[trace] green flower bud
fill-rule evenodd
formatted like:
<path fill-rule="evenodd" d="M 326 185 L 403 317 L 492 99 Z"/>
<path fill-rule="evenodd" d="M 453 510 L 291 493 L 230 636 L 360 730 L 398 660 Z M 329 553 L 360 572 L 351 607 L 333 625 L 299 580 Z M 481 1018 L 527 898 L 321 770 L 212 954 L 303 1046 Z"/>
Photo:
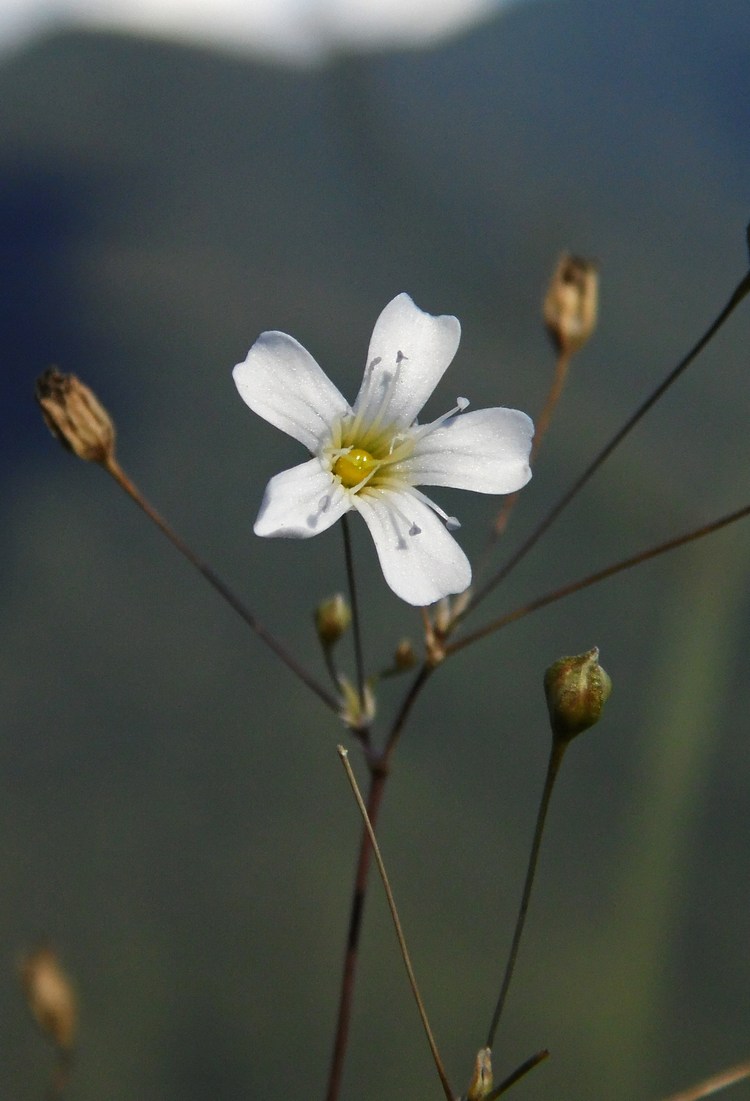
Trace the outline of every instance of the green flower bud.
<path fill-rule="evenodd" d="M 350 626 L 351 620 L 351 611 L 342 594 L 338 593 L 333 596 L 322 601 L 315 610 L 315 624 L 318 636 L 322 645 L 326 648 L 330 648 L 340 639 Z"/>
<path fill-rule="evenodd" d="M 543 680 L 554 741 L 564 745 L 598 721 L 612 687 L 610 678 L 598 662 L 599 650 L 595 647 L 589 651 L 580 655 L 561 658 L 548 668 Z"/>

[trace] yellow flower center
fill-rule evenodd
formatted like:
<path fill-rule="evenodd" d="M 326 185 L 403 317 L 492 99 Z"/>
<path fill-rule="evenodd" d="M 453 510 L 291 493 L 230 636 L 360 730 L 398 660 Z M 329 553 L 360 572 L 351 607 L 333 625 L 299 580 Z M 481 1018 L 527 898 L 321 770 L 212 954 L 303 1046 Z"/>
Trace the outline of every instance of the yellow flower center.
<path fill-rule="evenodd" d="M 354 447 L 345 454 L 338 458 L 332 468 L 332 472 L 340 477 L 343 485 L 347 488 L 352 488 L 358 485 L 380 465 L 380 460 L 374 458 L 370 452 L 361 448 Z"/>

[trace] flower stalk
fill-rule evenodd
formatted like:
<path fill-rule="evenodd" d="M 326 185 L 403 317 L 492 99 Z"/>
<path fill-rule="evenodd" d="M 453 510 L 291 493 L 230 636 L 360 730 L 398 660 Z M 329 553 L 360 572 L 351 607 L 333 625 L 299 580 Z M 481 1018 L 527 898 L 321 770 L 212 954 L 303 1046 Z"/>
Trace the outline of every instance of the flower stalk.
<path fill-rule="evenodd" d="M 339 702 L 299 663 L 220 578 L 213 569 L 194 552 L 147 500 L 121 467 L 115 455 L 115 429 L 111 418 L 90 389 L 74 376 L 51 370 L 46 372 L 37 380 L 36 397 L 50 431 L 67 449 L 86 461 L 95 462 L 103 468 L 172 544 L 198 571 L 277 657 L 332 711 L 339 712 Z"/>
<path fill-rule="evenodd" d="M 350 601 L 357 684 L 360 702 L 360 713 L 364 716 L 367 712 L 367 689 L 360 617 L 350 531 L 348 518 L 345 514 L 342 518 L 342 528 L 346 569 Z"/>
<path fill-rule="evenodd" d="M 750 504 L 713 521 L 620 561 L 532 600 L 493 620 L 472 632 L 445 646 L 446 657 L 456 653 L 468 646 L 544 607 L 654 558 L 712 534 L 745 518 L 750 514 Z"/>
<path fill-rule="evenodd" d="M 486 1047 L 492 1048 L 513 975 L 528 910 L 551 796 L 566 750 L 573 739 L 600 720 L 603 707 L 611 691 L 611 680 L 598 663 L 598 649 L 594 648 L 580 655 L 560 659 L 548 668 L 543 679 L 548 706 L 552 739 L 548 764 L 529 856 L 525 880 L 511 946 L 497 1001 L 488 1032 Z"/>
<path fill-rule="evenodd" d="M 454 1096 L 431 1029 L 424 1004 L 417 983 L 390 883 L 371 820 L 348 760 L 348 751 L 339 745 L 338 752 L 362 817 L 369 842 L 376 860 L 388 903 L 407 975 L 431 1052 L 447 1101 L 454 1101 Z M 481 1101 L 479 1093 L 473 1101 Z"/>
<path fill-rule="evenodd" d="M 734 311 L 750 292 L 750 271 L 748 271 L 731 294 L 729 300 L 716 318 L 693 346 L 649 396 L 642 403 L 586 468 L 505 564 L 475 593 L 464 615 L 475 608 L 500 585 L 526 556 L 609 457 L 656 403 L 677 380 L 710 342 Z"/>

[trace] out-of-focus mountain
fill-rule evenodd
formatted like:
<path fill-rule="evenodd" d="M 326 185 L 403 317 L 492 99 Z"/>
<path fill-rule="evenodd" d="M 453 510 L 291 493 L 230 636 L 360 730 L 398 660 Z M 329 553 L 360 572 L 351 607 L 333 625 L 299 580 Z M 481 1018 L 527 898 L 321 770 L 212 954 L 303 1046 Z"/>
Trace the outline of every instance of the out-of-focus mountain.
<path fill-rule="evenodd" d="M 161 510 L 323 677 L 309 625 L 312 604 L 344 584 L 336 530 L 305 545 L 255 540 L 250 527 L 267 477 L 302 458 L 297 445 L 254 418 L 238 399 L 228 373 L 263 328 L 296 335 L 350 397 L 356 392 L 373 321 L 388 299 L 406 289 L 425 310 L 458 314 L 464 333 L 458 357 L 426 412 L 440 414 L 462 393 L 473 401 L 539 410 L 552 367 L 538 304 L 558 253 L 567 248 L 598 259 L 603 277 L 600 331 L 575 364 L 564 403 L 508 534 L 513 546 L 705 328 L 742 274 L 750 160 L 750 9 L 744 0 L 607 4 L 592 0 L 539 0 L 434 50 L 340 57 L 320 69 L 287 69 L 137 37 L 66 32 L 38 40 L 0 65 L 0 226 L 6 287 L 2 299 L 5 395 L 0 415 L 2 782 L 0 957 L 9 961 L 0 991 L 0 1094 L 26 1101 L 43 1093 L 46 1067 L 13 985 L 12 955 L 38 936 L 51 938 L 80 982 L 83 1040 L 71 1098 L 258 1097 L 279 1083 L 319 1094 L 325 1074 L 358 826 L 334 753 L 338 729 L 94 470 L 73 462 L 48 440 L 31 397 L 34 377 L 52 361 L 89 381 L 117 417 L 121 460 Z M 605 723 L 574 753 L 559 793 L 498 1061 L 505 1072 L 546 1044 L 556 1057 L 522 1087 L 530 1098 L 659 1096 L 746 1054 L 748 743 L 739 719 L 748 708 L 746 535 L 740 528 L 533 616 L 440 670 L 400 751 L 381 831 L 450 1074 L 462 1082 L 483 1036 L 508 941 L 547 750 L 541 672 L 559 654 L 598 644 L 616 685 Z M 492 614 L 746 502 L 747 316 L 741 313 L 615 457 L 486 611 Z M 377 888 L 370 905 L 347 1094 L 396 1097 L 435 1088 Z M 370 661 L 376 666 L 419 621 L 386 590 L 365 536 L 357 540 Z M 493 503 L 445 493 L 472 556 L 481 549 Z M 397 690 L 383 689 L 381 714 L 396 706 Z"/>

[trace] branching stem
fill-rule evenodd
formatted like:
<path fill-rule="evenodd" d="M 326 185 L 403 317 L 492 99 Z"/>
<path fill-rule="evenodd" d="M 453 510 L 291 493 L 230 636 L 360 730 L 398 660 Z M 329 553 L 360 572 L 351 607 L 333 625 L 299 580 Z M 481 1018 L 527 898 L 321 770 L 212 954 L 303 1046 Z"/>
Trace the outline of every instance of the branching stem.
<path fill-rule="evenodd" d="M 326 1097 L 326 1101 L 337 1101 L 340 1091 L 350 1025 L 363 916 L 372 850 L 368 831 L 363 829 L 355 876 L 339 999 L 339 1003 Z M 367 813 L 371 824 L 376 823 L 383 797 L 387 773 L 384 769 L 370 766 L 370 785 L 367 800 Z"/>
<path fill-rule="evenodd" d="M 254 632 L 299 679 L 332 711 L 339 712 L 338 700 L 314 678 L 263 625 L 218 576 L 211 567 L 196 555 L 191 549 L 174 531 L 144 497 L 113 457 L 103 464 L 105 469 L 183 556 L 190 562 Z"/>
<path fill-rule="evenodd" d="M 750 1078 L 750 1060 L 721 1072 L 686 1090 L 670 1096 L 666 1101 L 699 1101 L 743 1080 Z"/>
<path fill-rule="evenodd" d="M 385 866 L 374 831 L 354 775 L 348 760 L 348 751 L 339 745 L 338 752 L 362 817 L 379 870 L 407 975 L 432 1055 L 447 1101 L 456 1101 L 449 1082 L 430 1025 L 414 972 L 397 909 Z"/>
<path fill-rule="evenodd" d="M 553 742 L 548 764 L 547 772 L 538 812 L 534 835 L 530 851 L 525 882 L 510 951 L 497 1002 L 489 1029 L 486 1044 L 489 1049 L 493 1047 L 497 1029 L 507 996 L 513 974 L 527 914 L 549 803 L 554 785 L 566 748 L 565 743 Z"/>
<path fill-rule="evenodd" d="M 750 504 L 705 525 L 646 550 L 578 580 L 556 589 L 523 605 L 503 615 L 445 647 L 446 657 L 541 608 L 635 566 L 722 529 L 750 515 Z"/>
<path fill-rule="evenodd" d="M 366 706 L 365 693 L 366 682 L 361 629 L 351 541 L 351 536 L 347 514 L 342 516 L 342 529 L 347 576 L 352 617 L 352 627 L 358 690 L 363 714 Z"/>
<path fill-rule="evenodd" d="M 477 591 L 463 615 L 474 609 L 502 582 L 529 552 L 612 453 L 652 407 L 672 385 L 707 345 L 740 303 L 750 292 L 750 271 L 740 282 L 732 294 L 727 304 L 694 346 L 639 407 L 594 459 L 558 502 L 542 520 L 503 567 L 490 578 L 484 586 Z"/>

